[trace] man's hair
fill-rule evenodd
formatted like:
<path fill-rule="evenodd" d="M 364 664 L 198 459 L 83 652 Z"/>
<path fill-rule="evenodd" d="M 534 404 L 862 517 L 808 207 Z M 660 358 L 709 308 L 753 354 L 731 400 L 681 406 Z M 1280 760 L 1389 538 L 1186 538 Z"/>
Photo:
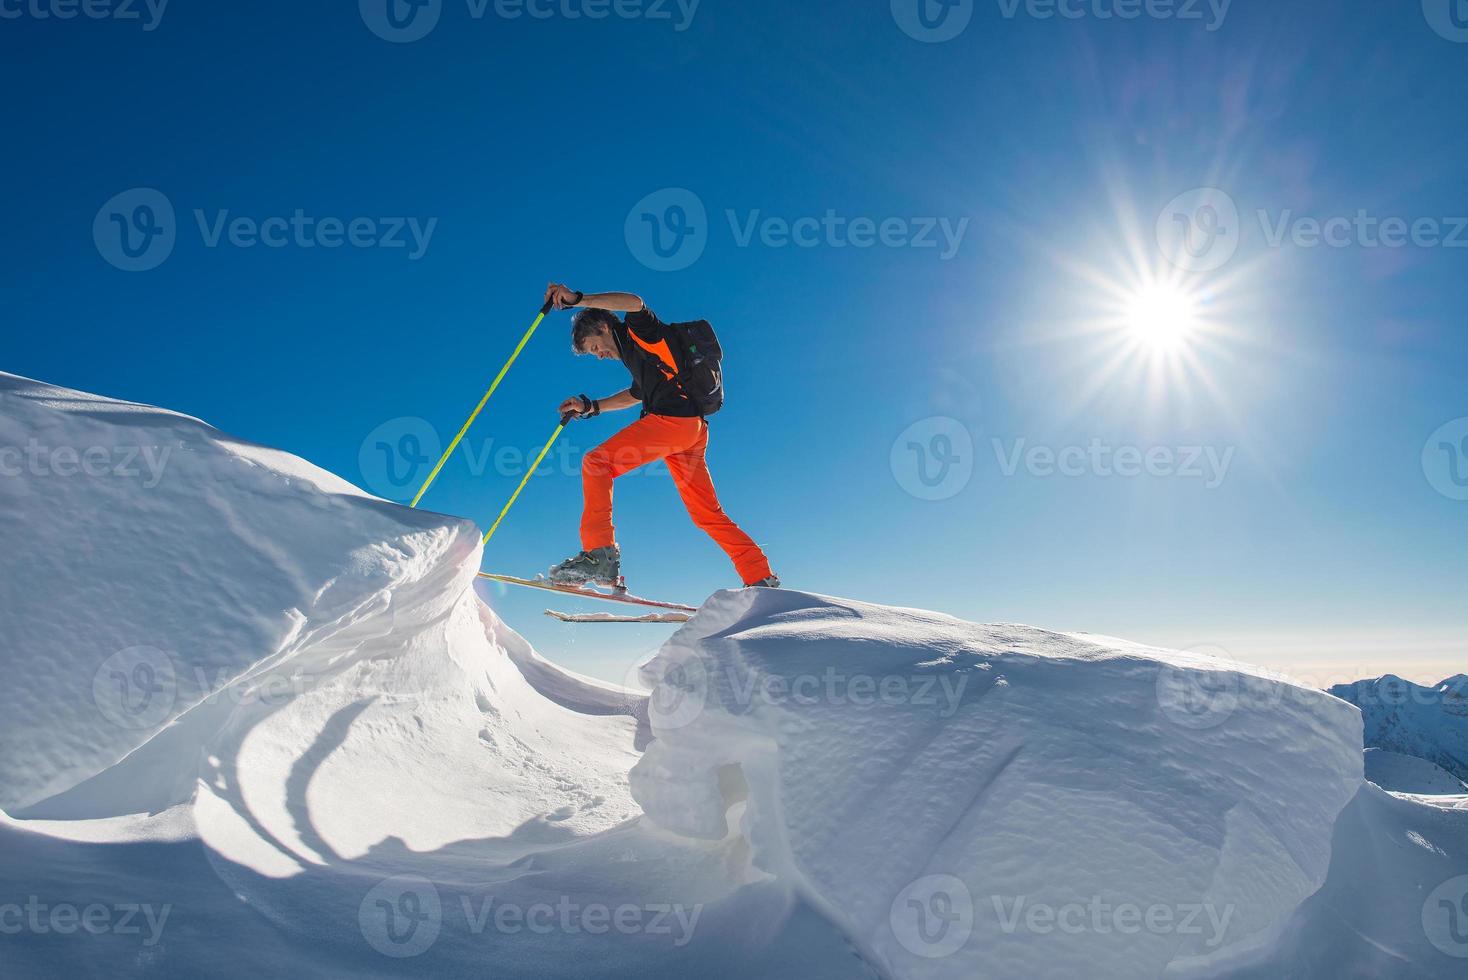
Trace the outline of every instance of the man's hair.
<path fill-rule="evenodd" d="M 601 309 L 585 308 L 577 311 L 572 317 L 572 347 L 577 354 L 584 353 L 583 346 L 585 339 L 597 332 L 603 327 L 610 329 L 620 322 L 614 313 Z"/>

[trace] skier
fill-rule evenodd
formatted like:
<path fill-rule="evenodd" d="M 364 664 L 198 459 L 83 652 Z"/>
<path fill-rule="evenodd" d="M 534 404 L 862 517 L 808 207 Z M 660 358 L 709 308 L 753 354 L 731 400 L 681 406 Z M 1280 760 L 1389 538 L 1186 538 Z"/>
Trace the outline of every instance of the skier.
<path fill-rule="evenodd" d="M 715 391 L 692 399 L 685 390 L 672 346 L 681 344 L 679 331 L 687 327 L 704 328 L 708 346 L 718 347 L 711 328 L 704 323 L 671 326 L 662 322 L 637 295 L 618 292 L 584 294 L 555 283 L 548 285 L 546 300 L 557 309 L 579 308 L 572 321 L 573 351 L 605 360 L 620 360 L 632 375 L 631 387 L 603 399 L 574 396 L 561 403 L 560 412 L 584 419 L 641 404 L 641 417 L 586 455 L 582 468 L 584 507 L 580 530 L 582 551 L 551 569 L 550 580 L 559 584 L 621 586 L 620 556 L 612 522 L 613 482 L 618 477 L 648 463 L 665 459 L 689 516 L 729 555 L 746 587 L 781 587 L 762 549 L 725 514 L 717 498 L 705 458 L 708 441 L 707 415 L 722 402 L 721 376 L 710 374 Z"/>

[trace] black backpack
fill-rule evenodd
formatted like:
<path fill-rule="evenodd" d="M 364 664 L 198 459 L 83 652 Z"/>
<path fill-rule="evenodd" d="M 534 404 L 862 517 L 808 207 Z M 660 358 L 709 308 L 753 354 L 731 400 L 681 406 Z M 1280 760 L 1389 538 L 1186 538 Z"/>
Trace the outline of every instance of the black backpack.
<path fill-rule="evenodd" d="M 667 341 L 677 366 L 676 379 L 682 391 L 704 417 L 714 414 L 721 410 L 724 400 L 724 390 L 722 372 L 722 348 L 711 324 L 706 319 L 669 325 Z"/>

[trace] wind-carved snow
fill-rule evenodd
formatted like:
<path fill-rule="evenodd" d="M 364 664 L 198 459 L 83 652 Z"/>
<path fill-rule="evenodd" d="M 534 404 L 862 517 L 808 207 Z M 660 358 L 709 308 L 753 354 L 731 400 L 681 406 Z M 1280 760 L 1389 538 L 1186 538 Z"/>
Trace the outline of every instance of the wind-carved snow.
<path fill-rule="evenodd" d="M 388 836 L 425 851 L 470 836 L 541 839 L 605 829 L 636 814 L 625 785 L 636 724 L 627 695 L 554 673 L 482 606 L 471 587 L 480 559 L 479 533 L 471 522 L 389 505 L 300 460 L 237 440 L 187 416 L 0 376 L 0 446 L 35 447 L 21 477 L 0 481 L 0 530 L 14 574 L 5 576 L 6 640 L 25 665 L 24 682 L 0 685 L 0 808 L 20 817 L 79 819 L 158 811 L 198 798 L 204 837 L 226 856 L 282 875 L 330 858 L 355 857 Z M 509 646 L 565 700 L 617 704 L 594 714 L 567 708 L 537 693 L 505 647 Z M 99 460 L 91 474 L 57 467 L 58 453 Z"/>
<path fill-rule="evenodd" d="M 1046 977 L 1169 976 L 1333 978 L 1363 962 L 1373 975 L 1460 976 L 1455 921 L 1426 919 L 1468 876 L 1468 836 L 1455 797 L 1424 805 L 1361 783 L 1360 715 L 1341 701 L 1207 658 L 1018 626 L 977 626 L 934 614 L 769 590 L 716 594 L 647 668 L 655 699 L 575 676 L 542 658 L 473 593 L 480 535 L 470 522 L 387 504 L 290 455 L 241 441 L 186 416 L 0 375 L 0 537 L 8 553 L 0 600 L 5 682 L 0 691 L 0 916 L 8 896 L 116 907 L 176 900 L 178 916 L 157 948 L 117 931 L 70 943 L 32 930 L 4 937 L 5 976 L 481 975 L 553 977 Z M 550 931 L 500 926 L 497 913 L 571 909 Z"/>
<path fill-rule="evenodd" d="M 981 627 L 940 615 L 788 592 L 719 593 L 644 669 L 655 739 L 632 772 L 633 794 L 652 820 L 677 833 L 713 839 L 735 832 L 749 841 L 754 868 L 792 883 L 855 940 L 869 960 L 898 977 L 1134 977 L 1205 968 L 1209 960 L 1266 940 L 1327 877 L 1332 824 L 1362 785 L 1359 714 L 1338 699 L 1218 661 L 1016 626 Z"/>

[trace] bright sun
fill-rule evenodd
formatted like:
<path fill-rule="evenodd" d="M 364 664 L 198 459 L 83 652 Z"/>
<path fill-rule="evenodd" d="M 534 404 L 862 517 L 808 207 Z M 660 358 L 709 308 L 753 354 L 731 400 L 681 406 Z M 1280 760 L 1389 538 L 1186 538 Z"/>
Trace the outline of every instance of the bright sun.
<path fill-rule="evenodd" d="M 1199 312 L 1197 302 L 1188 294 L 1177 287 L 1162 285 L 1151 285 L 1140 290 L 1128 299 L 1124 315 L 1126 329 L 1131 338 L 1139 345 L 1155 352 L 1173 351 L 1186 346 L 1198 326 Z"/>

